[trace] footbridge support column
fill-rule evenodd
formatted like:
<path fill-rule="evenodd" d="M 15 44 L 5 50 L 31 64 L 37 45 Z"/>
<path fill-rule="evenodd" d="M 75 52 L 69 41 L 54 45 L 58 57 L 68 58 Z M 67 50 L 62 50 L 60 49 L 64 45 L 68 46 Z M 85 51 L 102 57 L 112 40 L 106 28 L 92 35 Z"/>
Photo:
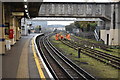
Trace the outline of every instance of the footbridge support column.
<path fill-rule="evenodd" d="M 120 35 L 119 37 L 120 33 L 120 4 L 115 4 L 113 5 L 112 6 L 112 11 L 111 18 L 111 22 L 110 35 L 110 41 L 109 45 L 120 45 Z"/>
<path fill-rule="evenodd" d="M 109 21 L 105 21 L 105 29 L 103 29 L 100 31 L 101 37 L 101 38 L 104 42 L 105 44 L 110 45 L 120 45 L 120 35 L 119 37 L 120 33 L 120 11 L 119 7 L 120 9 L 120 4 L 111 4 L 111 20 Z"/>
<path fill-rule="evenodd" d="M 116 27 L 118 30 L 118 42 L 117 40 L 119 46 L 120 44 L 120 4 L 119 4 L 115 7 L 117 7 L 116 12 L 117 13 L 116 16 L 117 21 L 116 24 L 117 22 Z"/>

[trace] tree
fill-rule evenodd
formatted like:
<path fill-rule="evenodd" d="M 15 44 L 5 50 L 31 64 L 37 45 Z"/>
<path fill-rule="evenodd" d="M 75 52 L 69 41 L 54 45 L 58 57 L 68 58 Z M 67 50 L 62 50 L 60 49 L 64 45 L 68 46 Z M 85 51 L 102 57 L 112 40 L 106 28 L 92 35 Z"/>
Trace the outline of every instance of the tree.
<path fill-rule="evenodd" d="M 75 28 L 75 27 L 74 23 L 70 23 L 72 24 L 65 26 L 66 31 L 68 31 L 72 32 L 73 28 Z"/>
<path fill-rule="evenodd" d="M 69 25 L 65 26 L 66 30 L 68 31 L 72 31 L 74 27 L 75 28 L 79 29 L 79 32 L 81 29 L 82 32 L 87 31 L 94 31 L 96 26 L 98 25 L 94 22 L 86 21 L 77 21 L 73 23 L 72 23 Z"/>
<path fill-rule="evenodd" d="M 92 31 L 94 31 L 96 26 L 97 26 L 97 23 L 90 23 L 91 32 Z"/>
<path fill-rule="evenodd" d="M 74 22 L 74 24 L 76 27 L 76 28 L 80 29 L 80 25 L 81 26 L 79 21 L 75 21 L 77 22 Z"/>
<path fill-rule="evenodd" d="M 87 24 L 87 28 L 86 31 L 90 31 L 90 24 Z"/>

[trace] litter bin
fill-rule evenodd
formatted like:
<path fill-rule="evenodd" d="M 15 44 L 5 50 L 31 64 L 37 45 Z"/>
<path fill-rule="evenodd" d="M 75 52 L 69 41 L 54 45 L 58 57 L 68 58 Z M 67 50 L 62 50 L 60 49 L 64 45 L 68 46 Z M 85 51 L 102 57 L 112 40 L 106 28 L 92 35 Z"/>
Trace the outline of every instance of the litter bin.
<path fill-rule="evenodd" d="M 11 49 L 11 41 L 10 40 L 6 40 L 6 49 L 9 50 Z"/>

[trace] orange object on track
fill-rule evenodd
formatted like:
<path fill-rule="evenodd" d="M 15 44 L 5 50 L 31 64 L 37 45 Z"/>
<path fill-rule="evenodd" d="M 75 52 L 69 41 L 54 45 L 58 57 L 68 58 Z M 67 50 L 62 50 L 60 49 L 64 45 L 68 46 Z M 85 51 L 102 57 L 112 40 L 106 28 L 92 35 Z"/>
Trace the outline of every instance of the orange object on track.
<path fill-rule="evenodd" d="M 66 39 L 70 40 L 70 34 L 67 34 L 66 37 Z"/>
<path fill-rule="evenodd" d="M 55 40 L 59 40 L 59 34 L 56 34 L 55 39 Z"/>
<path fill-rule="evenodd" d="M 62 34 L 60 37 L 61 40 L 65 38 L 64 37 Z"/>

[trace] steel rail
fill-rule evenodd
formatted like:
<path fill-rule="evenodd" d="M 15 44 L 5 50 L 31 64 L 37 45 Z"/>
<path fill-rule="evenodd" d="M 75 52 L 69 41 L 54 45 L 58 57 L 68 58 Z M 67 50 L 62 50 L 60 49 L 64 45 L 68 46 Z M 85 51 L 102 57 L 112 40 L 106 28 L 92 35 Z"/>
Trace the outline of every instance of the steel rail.
<path fill-rule="evenodd" d="M 66 42 L 62 41 L 62 43 L 76 50 L 79 50 L 77 49 L 79 47 L 84 50 L 85 52 L 82 51 L 82 53 L 86 54 L 100 61 L 108 64 L 118 69 L 120 69 L 119 65 L 118 65 L 118 62 L 115 62 L 113 60 L 105 58 L 104 56 L 101 56 L 93 53 L 94 53 L 87 50 L 87 51 L 85 50 L 86 49 L 80 46 L 76 46 L 76 45 L 71 45 L 71 43 L 70 44 Z M 104 59 L 106 59 L 113 62 L 112 63 L 111 62 L 107 62 L 99 58 L 100 57 Z M 112 63 L 116 63 L 116 64 L 112 64 Z M 94 54 L 95 56 L 92 55 Z M 88 54 L 89 52 L 90 54 Z M 84 53 L 87 52 L 87 53 Z M 90 54 L 92 54 L 90 55 Z"/>
<path fill-rule="evenodd" d="M 85 76 L 86 80 L 87 79 L 95 80 L 95 78 L 87 72 L 81 68 L 79 67 L 75 64 L 69 59 L 62 54 L 59 50 L 55 48 L 49 40 L 48 37 L 46 41 L 48 41 L 49 45 L 49 47 L 50 45 L 52 49 L 60 56 L 62 56 L 60 57 L 64 59 L 64 61 L 66 61 L 72 66 L 74 66 L 72 67 L 78 71 L 76 72 L 80 72 L 78 73 L 83 75 L 81 76 Z"/>
<path fill-rule="evenodd" d="M 120 59 L 119 58 L 112 55 L 111 56 L 103 52 L 92 49 L 91 49 L 87 47 L 81 46 L 83 45 L 76 44 L 75 43 L 76 47 L 82 47 L 82 49 L 86 51 L 91 53 L 92 51 L 92 55 L 93 54 L 100 57 L 109 61 L 111 61 L 111 63 L 118 65 L 120 65 Z M 73 42 L 69 41 L 70 43 L 74 44 Z"/>
<path fill-rule="evenodd" d="M 58 77 L 54 71 L 52 67 L 49 63 L 49 62 L 46 58 L 42 49 L 42 47 L 40 41 L 41 41 L 43 36 L 40 38 L 39 37 L 38 44 L 40 54 L 42 57 L 45 63 L 52 75 L 54 79 L 58 79 Z"/>
<path fill-rule="evenodd" d="M 80 75 L 81 78 L 82 76 L 82 78 L 87 80 L 87 78 L 86 78 L 80 73 L 70 64 L 66 61 L 65 62 L 64 58 L 61 57 L 51 46 L 51 44 L 50 46 L 48 42 L 48 46 L 54 51 L 57 56 L 69 66 L 70 66 L 70 68 L 67 70 L 66 68 L 67 72 L 71 73 L 69 72 L 71 72 L 69 69 L 72 68 L 72 70 L 73 70 L 77 73 L 76 76 L 77 74 Z M 70 74 L 70 75 L 74 75 L 72 74 Z M 75 72 L 74 74 L 75 75 Z"/>
<path fill-rule="evenodd" d="M 58 78 L 55 79 L 60 79 L 61 78 L 62 79 L 62 78 L 70 78 L 70 79 L 73 79 L 73 77 L 67 72 L 54 57 L 50 51 L 47 47 L 44 41 L 46 40 L 42 39 L 42 43 L 41 43 L 44 46 L 44 48 L 47 51 L 47 55 L 44 53 L 44 56 L 48 59 L 48 56 L 51 57 L 51 59 L 49 58 L 48 63 L 50 63 L 51 60 L 52 58 L 52 61 L 54 61 L 52 62 L 53 63 L 53 62 L 56 63 L 56 66 L 61 69 L 60 70 L 62 71 L 61 75 L 64 75 L 65 77 L 60 77 L 59 74 L 55 72 L 55 68 L 54 71 Z M 52 68 L 55 66 L 52 66 Z M 43 49 L 43 47 L 42 48 Z M 46 56 L 47 56 L 47 57 Z M 52 64 L 51 64 L 52 65 Z"/>

